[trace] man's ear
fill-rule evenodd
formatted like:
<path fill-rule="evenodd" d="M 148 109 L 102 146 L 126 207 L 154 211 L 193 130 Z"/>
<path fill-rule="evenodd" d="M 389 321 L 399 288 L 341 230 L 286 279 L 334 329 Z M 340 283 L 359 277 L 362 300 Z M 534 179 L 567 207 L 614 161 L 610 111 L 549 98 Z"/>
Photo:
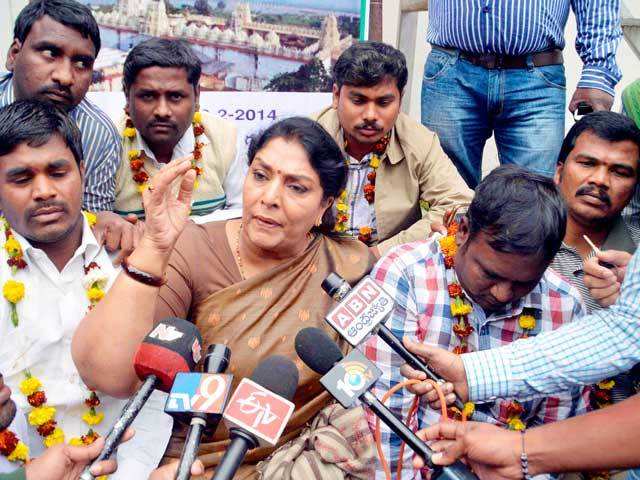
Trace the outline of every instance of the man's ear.
<path fill-rule="evenodd" d="M 13 72 L 14 70 L 16 58 L 20 51 L 22 47 L 22 43 L 18 39 L 14 39 L 8 51 L 7 56 L 6 63 L 5 65 L 7 70 Z"/>
<path fill-rule="evenodd" d="M 468 218 L 465 214 L 460 221 L 458 230 L 456 234 L 456 243 L 459 248 L 469 241 L 470 231 Z"/>
<path fill-rule="evenodd" d="M 562 177 L 563 170 L 564 168 L 565 162 L 561 162 L 557 163 L 556 168 L 554 175 L 554 183 L 558 186 L 560 185 Z"/>
<path fill-rule="evenodd" d="M 81 178 L 81 180 L 84 188 L 84 186 L 85 176 L 85 168 L 84 161 L 81 161 L 79 165 L 79 171 Z M 83 191 L 84 189 L 83 187 Z"/>
<path fill-rule="evenodd" d="M 340 88 L 334 82 L 332 93 L 333 94 L 332 101 L 332 108 L 337 109 L 339 100 L 340 92 Z"/>
<path fill-rule="evenodd" d="M 199 99 L 200 91 L 200 87 L 198 84 L 194 89 L 194 95 L 195 107 L 195 111 L 199 111 L 200 109 Z"/>

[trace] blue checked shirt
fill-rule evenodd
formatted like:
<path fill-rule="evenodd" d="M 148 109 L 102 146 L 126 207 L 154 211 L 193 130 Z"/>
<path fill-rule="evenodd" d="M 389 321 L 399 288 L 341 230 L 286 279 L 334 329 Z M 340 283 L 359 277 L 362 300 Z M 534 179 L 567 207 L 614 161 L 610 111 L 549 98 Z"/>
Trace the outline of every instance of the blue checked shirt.
<path fill-rule="evenodd" d="M 114 125 L 104 112 L 85 98 L 69 112 L 70 117 L 74 120 L 81 133 L 85 171 L 85 182 L 83 208 L 93 211 L 113 210 L 115 206 L 115 176 L 121 157 L 121 138 Z M 0 74 L 0 108 L 14 102 L 14 96 L 12 78 L 12 73 Z"/>
<path fill-rule="evenodd" d="M 640 361 L 640 249 L 637 249 L 629 264 L 618 301 L 608 309 L 599 310 L 555 332 L 542 334 L 531 340 L 522 341 L 494 350 L 462 355 L 468 382 L 470 398 L 475 401 L 501 396 L 529 398 L 551 394 L 581 385 L 591 384 L 629 370 Z"/>
<path fill-rule="evenodd" d="M 371 274 L 395 300 L 395 308 L 386 324 L 399 339 L 407 336 L 415 341 L 432 344 L 451 350 L 460 343 L 452 329 L 456 321 L 451 315 L 448 285 L 453 281 L 453 271 L 445 269 L 444 259 L 436 239 L 402 245 L 392 250 L 377 263 Z M 507 306 L 504 311 L 495 312 L 487 316 L 479 305 L 474 304 L 469 320 L 474 329 L 467 341 L 471 350 L 486 350 L 511 343 L 525 334 L 518 321 L 524 307 L 535 312 L 536 326 L 529 335 L 558 328 L 582 315 L 584 311 L 578 291 L 549 268 L 535 288 L 518 302 Z M 562 419 L 588 411 L 588 389 L 576 388 L 555 396 L 521 402 L 525 412 L 519 418 L 529 427 Z M 365 353 L 384 373 L 373 388 L 374 393 L 379 399 L 392 387 L 404 380 L 399 369 L 405 362 L 377 337 L 373 337 L 362 347 Z M 474 419 L 504 426 L 507 422 L 507 406 L 511 401 L 506 398 L 502 398 L 477 406 Z M 383 449 L 395 478 L 401 440 L 384 425 L 381 429 Z M 387 404 L 395 415 L 406 420 L 414 396 L 404 389 L 392 396 Z M 440 414 L 421 402 L 413 429 L 423 428 L 440 420 Z M 413 453 L 408 447 L 405 451 L 403 478 L 412 478 L 410 462 Z M 372 427 L 376 417 L 369 416 Z M 381 469 L 376 477 L 384 478 Z M 545 475 L 536 478 L 553 478 Z"/>
<path fill-rule="evenodd" d="M 622 75 L 615 61 L 616 51 L 622 36 L 619 0 L 429 0 L 429 27 L 427 39 L 431 44 L 476 53 L 491 53 L 509 55 L 520 55 L 558 48 L 564 49 L 564 30 L 571 5 L 576 16 L 577 28 L 576 49 L 584 65 L 578 87 L 601 89 L 613 96 L 615 86 Z"/>

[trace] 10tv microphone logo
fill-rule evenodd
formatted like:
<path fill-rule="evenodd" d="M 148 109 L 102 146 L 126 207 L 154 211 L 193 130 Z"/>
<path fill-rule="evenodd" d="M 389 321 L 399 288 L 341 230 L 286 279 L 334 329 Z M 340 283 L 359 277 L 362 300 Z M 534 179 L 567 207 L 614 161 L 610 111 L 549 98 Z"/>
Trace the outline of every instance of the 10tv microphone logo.
<path fill-rule="evenodd" d="M 379 368 L 374 364 L 362 353 L 358 350 L 352 350 L 344 359 L 339 362 L 328 372 L 320 380 L 323 386 L 346 408 L 350 408 L 361 395 L 368 391 L 382 374 Z"/>
<path fill-rule="evenodd" d="M 393 309 L 393 300 L 371 277 L 366 277 L 357 284 L 348 294 L 326 317 L 327 322 L 344 338 L 353 346 L 358 346 Z"/>

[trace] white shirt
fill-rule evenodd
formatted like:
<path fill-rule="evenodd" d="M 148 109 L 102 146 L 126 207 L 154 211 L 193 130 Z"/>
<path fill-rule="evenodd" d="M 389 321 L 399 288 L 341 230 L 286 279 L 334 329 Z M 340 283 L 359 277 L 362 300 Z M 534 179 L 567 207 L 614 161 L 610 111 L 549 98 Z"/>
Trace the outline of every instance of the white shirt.
<path fill-rule="evenodd" d="M 223 181 L 222 186 L 226 196 L 226 204 L 225 209 L 234 208 L 241 208 L 242 204 L 242 191 L 243 185 L 248 169 L 247 163 L 244 159 L 244 152 L 238 152 L 235 159 L 232 162 Z M 174 148 L 170 161 L 187 156 L 192 154 L 195 146 L 195 137 L 193 132 L 193 128 L 189 127 L 185 132 Z M 152 150 L 141 136 L 143 135 L 136 135 L 132 144 L 132 148 L 137 150 L 144 151 L 146 155 L 153 163 L 156 168 L 160 169 L 165 165 L 158 162 Z M 204 135 L 200 135 L 201 143 L 205 146 L 209 144 L 209 139 Z"/>
<path fill-rule="evenodd" d="M 86 434 L 89 427 L 81 418 L 87 408 L 83 403 L 89 392 L 82 381 L 73 362 L 70 349 L 73 332 L 88 310 L 89 302 L 82 281 L 85 275 L 83 267 L 94 261 L 109 278 L 109 288 L 118 274 L 105 250 L 99 246 L 87 222 L 84 218 L 82 243 L 60 273 L 44 251 L 31 246 L 29 242 L 14 231 L 14 236 L 21 244 L 27 266 L 13 275 L 7 263 L 7 254 L 3 247 L 0 251 L 0 285 L 10 277 L 25 284 L 25 296 L 17 305 L 19 324 L 16 329 L 11 322 L 9 301 L 0 297 L 0 337 L 2 341 L 0 352 L 0 370 L 13 393 L 12 398 L 25 415 L 32 409 L 20 391 L 19 386 L 27 370 L 41 381 L 47 398 L 47 404 L 57 409 L 55 419 L 63 430 L 67 443 L 71 438 Z M 109 478 L 116 479 L 146 478 L 161 459 L 171 434 L 172 419 L 163 412 L 165 395 L 156 391 L 133 424 L 136 431 L 136 437 L 118 449 L 118 472 Z M 115 422 L 125 402 L 97 392 L 103 404 L 97 409 L 105 414 L 104 420 L 93 429 L 104 436 Z M 29 445 L 31 457 L 39 456 L 43 450 L 42 438 L 33 426 L 29 425 L 29 439 L 20 438 Z"/>

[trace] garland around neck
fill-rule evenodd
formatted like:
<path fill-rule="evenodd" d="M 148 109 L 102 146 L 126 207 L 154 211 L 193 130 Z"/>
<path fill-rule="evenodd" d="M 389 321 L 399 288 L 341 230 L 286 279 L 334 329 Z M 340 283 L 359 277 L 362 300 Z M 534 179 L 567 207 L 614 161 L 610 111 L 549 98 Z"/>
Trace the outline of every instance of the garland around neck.
<path fill-rule="evenodd" d="M 128 144 L 128 154 L 129 166 L 131 170 L 133 179 L 137 186 L 137 190 L 140 195 L 149 187 L 150 176 L 144 167 L 144 152 L 134 148 L 133 142 L 138 134 L 131 119 L 127 117 L 122 135 Z M 194 185 L 194 189 L 198 188 L 198 182 L 203 174 L 203 170 L 199 163 L 202 158 L 202 149 L 204 144 L 198 140 L 206 132 L 202 123 L 202 112 L 196 111 L 193 116 L 192 123 L 193 132 L 195 139 L 194 149 L 192 153 L 192 167 L 196 172 L 196 179 Z"/>

